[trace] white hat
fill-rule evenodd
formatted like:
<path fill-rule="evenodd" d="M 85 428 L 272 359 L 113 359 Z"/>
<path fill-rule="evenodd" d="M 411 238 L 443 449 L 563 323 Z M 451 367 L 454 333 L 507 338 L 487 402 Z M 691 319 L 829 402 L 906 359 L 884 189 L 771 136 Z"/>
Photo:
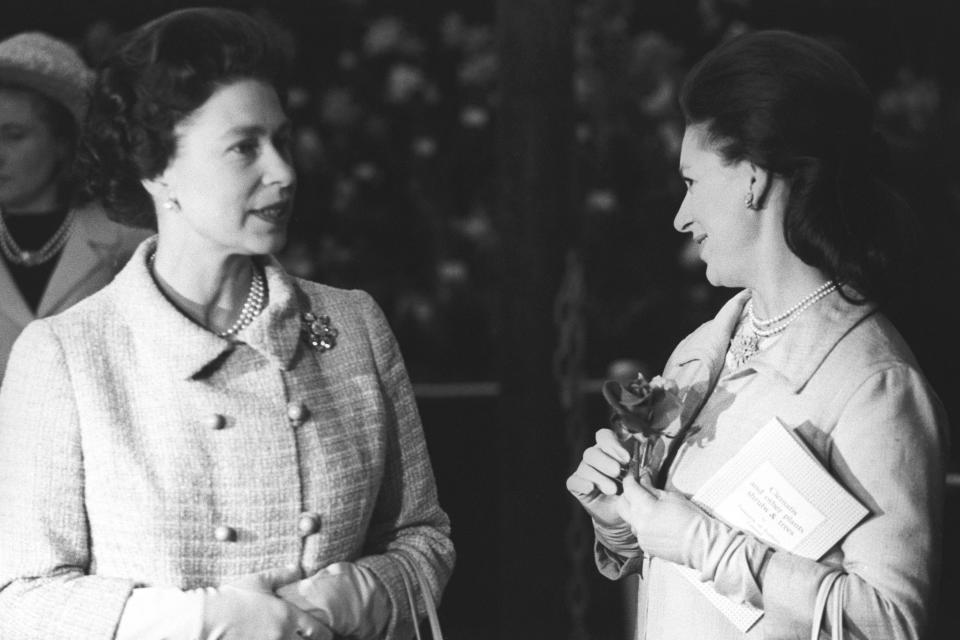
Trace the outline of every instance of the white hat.
<path fill-rule="evenodd" d="M 82 122 L 88 104 L 88 91 L 93 79 L 93 74 L 72 46 L 43 32 L 23 32 L 0 42 L 0 84 L 10 83 L 32 89 L 63 105 L 71 112 L 78 123 Z"/>

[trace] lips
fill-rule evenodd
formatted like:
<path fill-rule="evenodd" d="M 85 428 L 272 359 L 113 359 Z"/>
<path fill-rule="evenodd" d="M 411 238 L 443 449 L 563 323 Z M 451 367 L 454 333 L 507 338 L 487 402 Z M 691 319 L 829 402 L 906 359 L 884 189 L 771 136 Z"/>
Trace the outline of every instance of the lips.
<path fill-rule="evenodd" d="M 286 220 L 289 216 L 291 209 L 289 199 L 259 208 L 250 210 L 249 213 L 261 219 L 271 223 L 278 223 Z"/>
<path fill-rule="evenodd" d="M 693 239 L 694 241 L 698 246 L 703 244 L 704 240 L 707 238 L 707 234 L 699 234 L 701 235 L 694 236 Z"/>

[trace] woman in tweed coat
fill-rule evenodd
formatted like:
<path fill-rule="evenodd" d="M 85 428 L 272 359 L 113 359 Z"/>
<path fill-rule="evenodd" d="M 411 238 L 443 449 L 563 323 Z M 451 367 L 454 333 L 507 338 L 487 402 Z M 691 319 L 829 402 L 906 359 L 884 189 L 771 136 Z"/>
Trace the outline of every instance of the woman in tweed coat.
<path fill-rule="evenodd" d="M 448 519 L 439 505 L 415 402 L 398 347 L 379 308 L 364 292 L 340 290 L 292 278 L 269 256 L 283 245 L 295 179 L 289 160 L 289 124 L 280 102 L 282 58 L 266 29 L 239 12 L 193 8 L 169 14 L 136 30 L 104 65 L 95 87 L 82 159 L 89 191 L 125 220 L 155 214 L 159 235 L 144 242 L 112 284 L 66 313 L 30 324 L 15 345 L 0 396 L 0 637 L 21 639 L 196 638 L 252 639 L 406 638 L 422 611 L 420 583 L 438 599 L 454 566 Z M 411 611 L 404 583 L 411 582 L 418 611 Z"/>
<path fill-rule="evenodd" d="M 631 456 L 612 430 L 602 429 L 566 485 L 592 516 L 597 534 L 596 561 L 605 577 L 639 574 L 637 638 L 652 640 L 722 640 L 820 637 L 821 632 L 845 637 L 915 640 L 929 634 L 937 592 L 947 440 L 944 410 L 902 337 L 879 310 L 889 293 L 891 257 L 906 233 L 903 205 L 870 171 L 873 100 L 857 73 L 837 52 L 812 38 L 776 31 L 750 33 L 722 44 L 691 70 L 680 96 L 687 124 L 680 154 L 680 172 L 688 190 L 673 223 L 678 231 L 692 234 L 712 285 L 744 288 L 720 312 L 678 345 L 665 367 L 652 423 L 673 437 L 653 451 L 651 470 L 637 480 L 621 471 Z M 869 514 L 821 559 L 804 558 L 743 532 L 701 510 L 689 499 L 764 426 L 776 419 L 796 433 L 833 476 L 869 510 Z M 734 624 L 713 601 L 751 604 L 763 613 L 756 625 Z M 677 567 L 691 569 L 708 595 L 692 584 Z M 815 610 L 829 600 L 822 628 Z"/>

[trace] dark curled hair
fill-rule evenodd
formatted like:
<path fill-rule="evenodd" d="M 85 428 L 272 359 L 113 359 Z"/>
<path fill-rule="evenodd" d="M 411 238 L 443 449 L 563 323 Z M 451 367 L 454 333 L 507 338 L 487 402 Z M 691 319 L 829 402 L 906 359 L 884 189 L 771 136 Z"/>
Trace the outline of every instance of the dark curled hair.
<path fill-rule="evenodd" d="M 177 149 L 175 126 L 205 103 L 217 89 L 237 79 L 256 78 L 272 84 L 283 101 L 285 95 L 287 60 L 276 33 L 244 13 L 227 9 L 197 8 L 171 12 L 128 33 L 99 68 L 78 150 L 75 171 L 81 182 L 80 202 L 99 200 L 113 220 L 132 226 L 155 227 L 154 203 L 140 181 L 156 177 L 164 171 Z"/>
<path fill-rule="evenodd" d="M 785 179 L 790 187 L 784 222 L 785 243 L 802 261 L 823 271 L 830 278 L 850 286 L 859 294 L 853 301 L 873 300 L 886 303 L 895 292 L 894 266 L 903 259 L 896 254 L 912 245 L 913 229 L 908 205 L 879 178 L 886 146 L 873 128 L 874 100 L 862 77 L 839 52 L 816 39 L 784 31 L 759 31 L 737 37 L 712 50 L 689 73 L 681 90 L 680 102 L 687 124 L 706 125 L 710 138 L 727 162 L 749 161 Z"/>

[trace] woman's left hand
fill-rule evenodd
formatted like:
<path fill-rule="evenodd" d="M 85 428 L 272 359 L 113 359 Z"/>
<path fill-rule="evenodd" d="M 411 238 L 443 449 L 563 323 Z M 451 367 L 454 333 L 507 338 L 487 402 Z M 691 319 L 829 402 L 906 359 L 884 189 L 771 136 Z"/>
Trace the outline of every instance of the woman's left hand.
<path fill-rule="evenodd" d="M 642 473 L 639 482 L 628 475 L 623 481 L 623 492 L 616 505 L 619 514 L 631 526 L 640 547 L 645 553 L 675 563 L 700 569 L 711 542 L 711 530 L 714 523 L 722 525 L 702 511 L 690 500 L 678 492 L 660 490 L 653 487 L 648 473 Z"/>

